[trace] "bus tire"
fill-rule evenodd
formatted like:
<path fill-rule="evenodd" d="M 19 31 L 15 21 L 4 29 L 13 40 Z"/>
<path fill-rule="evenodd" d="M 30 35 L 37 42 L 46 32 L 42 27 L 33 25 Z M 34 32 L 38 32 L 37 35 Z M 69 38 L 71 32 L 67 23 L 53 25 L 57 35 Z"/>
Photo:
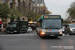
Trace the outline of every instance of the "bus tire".
<path fill-rule="evenodd" d="M 20 32 L 19 30 L 18 34 L 22 33 Z"/>
<path fill-rule="evenodd" d="M 47 37 L 44 36 L 40 36 L 40 38 L 45 39 Z"/>
<path fill-rule="evenodd" d="M 58 38 L 58 36 L 55 36 L 55 38 Z"/>

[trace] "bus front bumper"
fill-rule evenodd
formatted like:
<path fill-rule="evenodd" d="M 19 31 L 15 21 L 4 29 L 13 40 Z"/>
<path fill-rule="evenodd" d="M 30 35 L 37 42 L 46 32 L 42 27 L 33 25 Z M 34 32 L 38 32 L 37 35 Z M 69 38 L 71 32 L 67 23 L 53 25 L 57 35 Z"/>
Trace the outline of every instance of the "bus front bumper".
<path fill-rule="evenodd" d="M 61 32 L 45 32 L 45 34 L 41 36 L 61 36 L 63 35 L 59 33 Z"/>
<path fill-rule="evenodd" d="M 17 31 L 8 31 L 5 33 L 17 33 Z"/>

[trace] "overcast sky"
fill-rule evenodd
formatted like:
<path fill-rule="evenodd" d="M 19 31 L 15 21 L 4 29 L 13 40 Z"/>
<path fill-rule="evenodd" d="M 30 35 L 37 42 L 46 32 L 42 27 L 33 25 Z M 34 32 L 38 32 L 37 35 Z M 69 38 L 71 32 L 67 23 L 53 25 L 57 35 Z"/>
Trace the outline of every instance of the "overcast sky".
<path fill-rule="evenodd" d="M 68 8 L 70 7 L 71 3 L 75 1 L 75 0 L 45 0 L 45 3 L 48 9 L 48 10 L 52 12 L 52 14 L 57 14 L 61 15 L 64 19 L 68 17 L 68 15 L 66 13 Z"/>

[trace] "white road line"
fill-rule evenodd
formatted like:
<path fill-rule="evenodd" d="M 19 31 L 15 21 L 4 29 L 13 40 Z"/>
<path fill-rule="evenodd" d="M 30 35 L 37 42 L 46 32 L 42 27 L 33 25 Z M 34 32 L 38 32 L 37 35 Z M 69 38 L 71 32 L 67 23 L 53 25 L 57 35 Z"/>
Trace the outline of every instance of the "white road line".
<path fill-rule="evenodd" d="M 63 34 L 63 36 L 71 36 L 67 34 L 68 35 Z"/>
<path fill-rule="evenodd" d="M 38 36 L 35 34 L 17 34 L 11 35 L 13 34 L 9 35 L 0 35 L 1 36 Z"/>

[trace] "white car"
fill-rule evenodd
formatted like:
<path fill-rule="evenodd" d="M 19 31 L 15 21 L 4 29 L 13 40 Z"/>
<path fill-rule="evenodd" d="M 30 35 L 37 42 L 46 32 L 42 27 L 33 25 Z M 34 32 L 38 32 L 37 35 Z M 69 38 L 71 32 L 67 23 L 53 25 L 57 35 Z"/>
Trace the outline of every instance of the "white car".
<path fill-rule="evenodd" d="M 27 32 L 32 32 L 32 28 L 30 27 L 29 26 Z"/>
<path fill-rule="evenodd" d="M 69 24 L 70 31 L 70 35 L 73 34 L 75 34 L 75 24 Z"/>

